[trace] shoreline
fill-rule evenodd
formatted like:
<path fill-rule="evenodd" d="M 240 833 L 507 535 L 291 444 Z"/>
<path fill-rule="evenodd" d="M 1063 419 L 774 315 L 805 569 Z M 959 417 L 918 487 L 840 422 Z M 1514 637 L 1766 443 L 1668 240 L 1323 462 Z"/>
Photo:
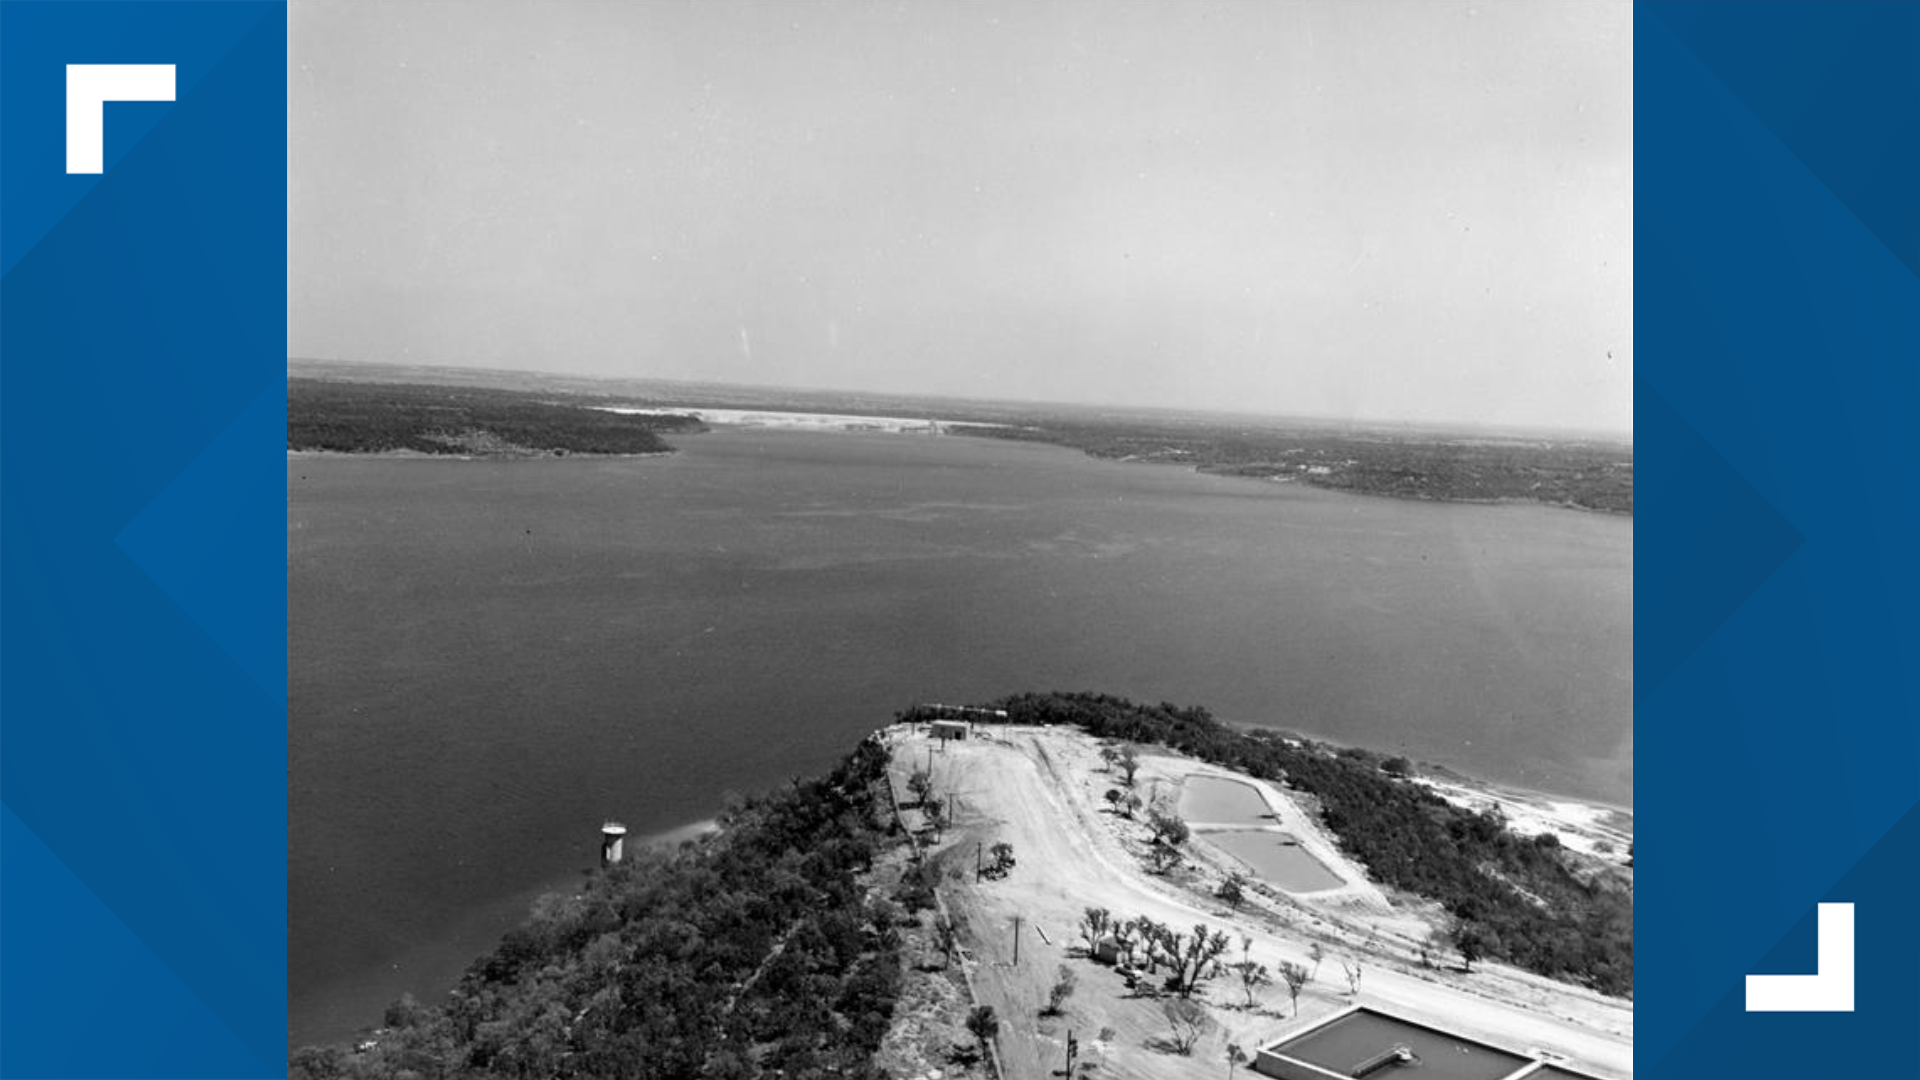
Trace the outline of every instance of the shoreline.
<path fill-rule="evenodd" d="M 657 458 L 675 455 L 677 449 L 631 453 L 612 453 L 556 450 L 517 450 L 482 453 L 439 454 L 407 449 L 371 451 L 350 451 L 288 448 L 287 459 L 312 458 L 328 459 L 349 458 L 474 461 L 479 460 L 519 460 L 581 458 L 591 460 Z"/>
<path fill-rule="evenodd" d="M 1342 740 L 1331 736 L 1301 731 L 1295 728 L 1263 725 L 1255 722 L 1221 719 L 1220 723 L 1242 734 L 1267 732 L 1281 738 L 1320 744 L 1337 750 L 1357 750 L 1387 758 L 1404 757 L 1416 768 L 1411 778 L 1441 786 L 1451 786 L 1514 802 L 1540 802 L 1575 804 L 1601 812 L 1603 816 L 1633 820 L 1634 807 L 1599 796 L 1528 786 L 1524 784 L 1494 779 L 1450 765 L 1414 758 L 1402 751 Z M 1631 834 L 1631 827 L 1619 831 Z"/>
<path fill-rule="evenodd" d="M 329 992 L 319 993 L 314 1007 L 339 1018 L 312 1024 L 296 1040 L 289 1028 L 289 1048 L 354 1040 L 381 1027 L 385 1007 L 404 993 L 423 1001 L 435 1001 L 453 989 L 471 962 L 492 952 L 504 934 L 523 923 L 544 895 L 574 895 L 580 885 L 576 874 L 521 889 L 503 898 L 467 907 L 451 920 L 448 936 L 419 944 L 388 964 L 336 980 Z M 1562 845 L 1584 856 L 1627 867 L 1632 839 L 1632 809 L 1593 798 L 1538 790 L 1488 780 L 1447 767 L 1418 762 L 1410 779 L 1450 802 L 1475 811 L 1499 807 L 1508 829 L 1521 838 L 1552 831 Z M 635 847 L 660 848 L 695 842 L 722 831 L 717 817 L 708 816 L 636 838 Z M 1230 726 L 1244 734 L 1251 730 L 1271 731 L 1283 738 L 1297 738 L 1336 749 L 1353 748 L 1379 754 L 1383 751 L 1276 728 L 1236 723 Z M 1261 780 L 1208 764 L 1207 771 L 1259 785 Z M 909 727 L 894 721 L 875 730 L 884 737 L 903 733 Z M 1015 725 L 1015 730 L 1044 733 L 1050 728 Z M 391 974 L 409 970 L 415 977 L 402 982 Z M 1360 876 L 1372 888 L 1379 888 L 1363 869 Z M 1595 850 L 1596 841 L 1608 842 L 1612 850 Z M 1170 748 L 1154 745 L 1156 752 L 1178 754 Z"/>
<path fill-rule="evenodd" d="M 294 993 L 289 993 L 288 1052 L 310 1045 L 335 1045 L 353 1042 L 382 1027 L 385 1008 L 404 994 L 434 1005 L 456 987 L 470 963 L 496 950 L 503 936 L 526 921 L 543 896 L 574 895 L 582 879 L 577 871 L 515 890 L 503 896 L 463 906 L 444 921 L 442 934 L 384 958 L 380 964 L 342 975 L 318 987 L 310 987 L 305 994 L 303 1029 L 296 1034 L 293 1024 Z M 719 832 L 717 818 L 705 817 L 669 829 L 648 833 L 632 840 L 634 847 L 671 847 Z"/>

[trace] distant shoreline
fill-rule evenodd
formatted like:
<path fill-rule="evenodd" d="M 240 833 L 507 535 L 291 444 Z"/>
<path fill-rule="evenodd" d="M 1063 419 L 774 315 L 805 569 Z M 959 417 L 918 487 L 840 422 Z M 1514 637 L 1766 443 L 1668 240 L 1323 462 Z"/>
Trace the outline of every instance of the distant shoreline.
<path fill-rule="evenodd" d="M 429 461 L 481 461 L 535 459 L 616 459 L 669 457 L 677 453 L 676 449 L 625 453 L 525 449 L 480 453 L 433 453 L 409 449 L 353 451 L 290 448 L 286 451 L 288 459 L 307 458 L 343 459 L 348 458 L 394 459 Z"/>
<path fill-rule="evenodd" d="M 307 361 L 289 364 L 290 442 L 295 424 L 293 404 L 298 398 L 308 437 L 332 427 L 371 429 L 403 419 L 434 440 L 457 442 L 472 437 L 521 442 L 484 418 L 505 409 L 542 413 L 546 430 L 581 426 L 590 412 L 656 426 L 659 434 L 674 434 L 673 421 L 733 427 L 968 436 L 1071 447 L 1095 458 L 1132 463 L 1185 465 L 1206 475 L 1235 476 L 1408 501 L 1531 505 L 1632 518 L 1632 440 L 1582 433 L 1513 435 L 1383 425 L 1366 428 L 1326 421 L 986 402 L 774 390 L 415 368 L 360 367 Z M 467 410 L 472 419 L 450 427 L 449 402 Z M 383 370 L 426 384 L 378 379 Z"/>

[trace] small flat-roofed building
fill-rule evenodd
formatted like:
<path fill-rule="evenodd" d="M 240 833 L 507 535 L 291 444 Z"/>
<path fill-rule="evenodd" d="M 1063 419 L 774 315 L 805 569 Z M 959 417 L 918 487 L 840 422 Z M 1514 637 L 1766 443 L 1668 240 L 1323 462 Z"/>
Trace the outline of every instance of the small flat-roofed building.
<path fill-rule="evenodd" d="M 966 738 L 969 726 L 966 722 L 953 720 L 933 720 L 930 725 L 930 735 L 936 739 L 947 740 L 962 740 Z"/>
<path fill-rule="evenodd" d="M 1571 1067 L 1557 1056 L 1540 1051 L 1508 1049 L 1371 1007 L 1353 1005 L 1255 1052 L 1254 1071 L 1277 1080 L 1417 1080 L 1438 1080 L 1598 1080 Z"/>

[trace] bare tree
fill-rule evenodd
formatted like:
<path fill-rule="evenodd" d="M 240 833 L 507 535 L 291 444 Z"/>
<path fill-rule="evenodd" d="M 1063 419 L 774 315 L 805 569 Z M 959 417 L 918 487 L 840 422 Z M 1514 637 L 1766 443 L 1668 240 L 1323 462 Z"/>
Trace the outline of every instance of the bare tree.
<path fill-rule="evenodd" d="M 1107 936 L 1113 921 L 1110 912 L 1105 908 L 1090 906 L 1084 909 L 1084 914 L 1080 926 L 1080 933 L 1087 942 L 1089 955 L 1097 955 L 1101 939 Z"/>
<path fill-rule="evenodd" d="M 1122 772 L 1125 783 L 1130 787 L 1134 785 L 1136 773 L 1140 764 L 1138 753 L 1134 745 L 1128 744 L 1121 747 L 1116 753 L 1114 762 Z"/>
<path fill-rule="evenodd" d="M 1172 1042 L 1177 1052 L 1187 1056 L 1203 1035 L 1214 1026 L 1213 1020 L 1200 1003 L 1184 998 L 1173 998 L 1163 1002 L 1163 1010 L 1173 1030 Z"/>
<path fill-rule="evenodd" d="M 951 965 L 957 938 L 957 928 L 951 919 L 943 915 L 937 915 L 933 924 L 935 940 L 941 951 L 946 964 Z"/>
<path fill-rule="evenodd" d="M 1245 1052 L 1238 1044 L 1229 1043 L 1226 1052 L 1226 1058 L 1229 1066 L 1228 1075 L 1228 1080 L 1232 1080 L 1233 1072 L 1235 1066 L 1248 1063 L 1249 1059 Z"/>
<path fill-rule="evenodd" d="M 1273 982 L 1272 976 L 1266 966 L 1253 961 L 1248 958 L 1229 966 L 1237 974 L 1241 981 L 1247 998 L 1247 1006 L 1250 1010 L 1254 1007 L 1257 992 Z"/>
<path fill-rule="evenodd" d="M 924 807 L 931 801 L 933 791 L 932 778 L 926 770 L 915 770 L 910 776 L 907 786 L 918 804 Z"/>
<path fill-rule="evenodd" d="M 1317 942 L 1310 947 L 1309 954 L 1310 958 L 1313 962 L 1313 974 L 1316 979 L 1317 975 L 1320 966 L 1326 955 L 1325 951 L 1321 944 Z"/>
<path fill-rule="evenodd" d="M 1298 1011 L 1297 1000 L 1300 992 L 1313 978 L 1306 966 L 1290 961 L 1282 961 L 1279 967 L 1281 975 L 1288 988 L 1293 1008 L 1292 1016 L 1297 1017 Z"/>
<path fill-rule="evenodd" d="M 1109 923 L 1109 930 L 1114 937 L 1117 949 L 1128 964 L 1133 962 L 1136 950 L 1143 941 L 1143 917 L 1124 921 L 1114 920 Z"/>
<path fill-rule="evenodd" d="M 1357 997 L 1361 987 L 1362 973 L 1361 965 L 1356 961 L 1349 963 L 1343 959 L 1342 964 L 1343 971 L 1350 987 L 1350 994 Z"/>
<path fill-rule="evenodd" d="M 1109 772 L 1113 771 L 1119 754 L 1117 749 L 1111 745 L 1102 746 L 1099 752 Z"/>
<path fill-rule="evenodd" d="M 1216 959 L 1229 947 L 1230 939 L 1224 931 L 1211 931 L 1203 924 L 1196 924 L 1191 935 L 1181 934 L 1161 924 L 1151 924 L 1150 938 L 1173 970 L 1170 985 L 1181 998 L 1190 998 L 1201 982 L 1214 972 Z"/>

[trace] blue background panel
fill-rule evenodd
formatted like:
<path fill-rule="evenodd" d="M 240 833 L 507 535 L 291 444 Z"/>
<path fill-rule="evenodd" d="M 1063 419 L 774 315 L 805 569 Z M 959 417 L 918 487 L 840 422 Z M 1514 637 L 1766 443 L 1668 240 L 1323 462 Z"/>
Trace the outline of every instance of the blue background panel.
<path fill-rule="evenodd" d="M 256 1077 L 285 1075 L 285 682 L 284 489 L 286 21 L 280 4 L 7 4 L 0 6 L 0 119 L 6 270 L 0 293 L 0 599 L 0 859 L 0 1074 L 9 1077 Z M 175 102 L 106 106 L 106 172 L 85 177 L 65 175 L 64 70 L 67 63 L 175 63 Z"/>
<path fill-rule="evenodd" d="M 1920 4 L 1725 5 L 1641 3 L 1635 20 L 1636 604 L 1636 1076 L 1656 1078 L 1920 1077 L 1920 720 L 1920 280 Z M 1745 975 L 1813 973 L 1815 905 L 1824 901 L 1856 904 L 1856 1011 L 1830 1014 L 1746 1013 Z"/>
<path fill-rule="evenodd" d="M 0 692 L 0 1077 L 264 1077 L 284 1074 L 285 760 L 284 444 L 285 14 L 277 3 L 34 4 L 0 6 Z M 1644 1077 L 1920 1077 L 1920 672 L 1920 281 L 1920 4 L 1636 5 L 1636 395 L 1639 491 L 1636 1075 Z M 1858 1011 L 1831 1015 L 1745 1014 L 1744 975 L 1805 970 L 1819 901 L 1857 905 Z M 108 106 L 104 175 L 64 175 L 64 64 L 176 63 L 176 103 Z"/>

